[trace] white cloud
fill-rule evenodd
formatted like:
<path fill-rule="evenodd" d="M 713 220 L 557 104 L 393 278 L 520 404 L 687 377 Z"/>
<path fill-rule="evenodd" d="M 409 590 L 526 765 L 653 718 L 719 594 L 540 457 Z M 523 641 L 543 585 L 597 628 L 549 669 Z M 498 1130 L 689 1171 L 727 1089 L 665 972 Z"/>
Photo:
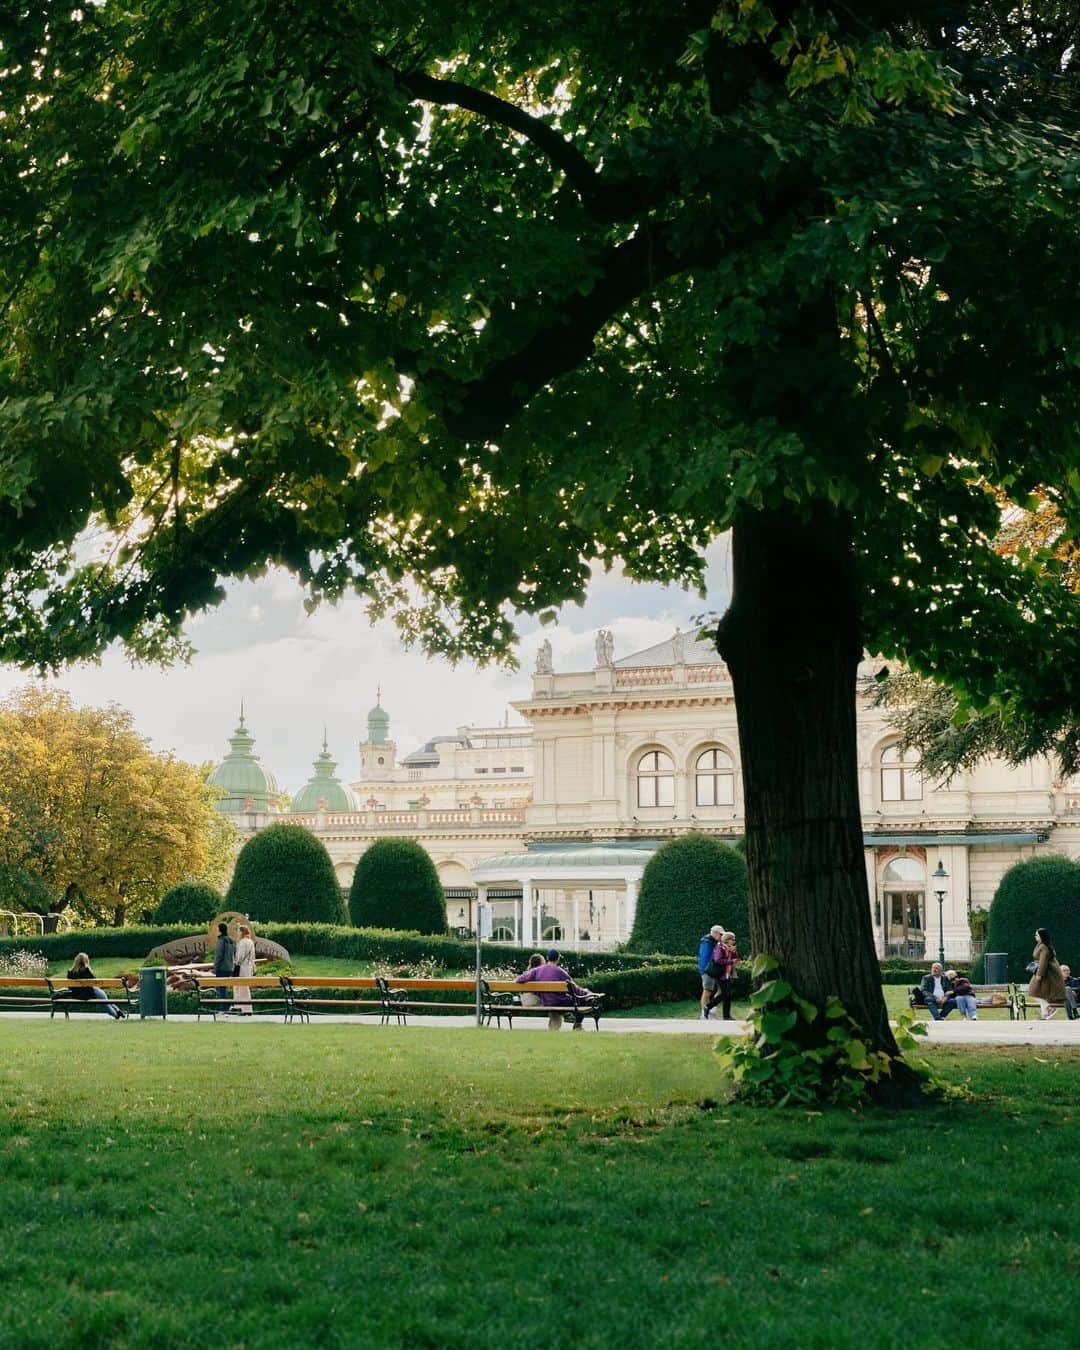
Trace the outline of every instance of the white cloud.
<path fill-rule="evenodd" d="M 294 792 L 307 781 L 326 726 L 329 745 L 346 780 L 359 775 L 357 747 L 379 687 L 399 754 L 406 754 L 436 734 L 463 725 L 519 720 L 508 703 L 528 695 L 537 646 L 545 637 L 551 640 L 555 670 L 592 669 L 596 629 L 613 630 L 616 659 L 667 639 L 677 625 L 688 630 L 693 615 L 725 606 L 730 585 L 727 541 L 720 541 L 708 554 L 709 601 L 675 588 L 630 583 L 617 573 L 595 575 L 586 605 L 563 607 L 557 623 L 542 629 L 533 618 L 522 619 L 517 672 L 462 663 L 456 666 L 402 648 L 392 622 L 371 625 L 358 598 L 305 614 L 300 590 L 287 574 L 275 571 L 255 582 L 229 583 L 227 599 L 219 609 L 193 619 L 188 630 L 197 651 L 189 665 L 164 670 L 130 666 L 119 651 L 110 651 L 98 666 L 72 668 L 56 682 L 82 704 L 118 703 L 132 711 L 137 728 L 160 750 L 169 750 L 194 763 L 222 758 L 243 701 L 256 752 L 285 789 Z M 0 666 L 0 697 L 28 682 L 28 675 Z"/>

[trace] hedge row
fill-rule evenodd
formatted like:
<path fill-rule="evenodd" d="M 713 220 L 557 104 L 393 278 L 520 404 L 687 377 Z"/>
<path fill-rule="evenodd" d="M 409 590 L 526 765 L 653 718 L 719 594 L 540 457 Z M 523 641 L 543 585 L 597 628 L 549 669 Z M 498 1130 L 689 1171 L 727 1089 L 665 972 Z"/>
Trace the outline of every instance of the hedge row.
<path fill-rule="evenodd" d="M 406 965 L 428 957 L 447 970 L 470 970 L 475 964 L 475 944 L 455 938 L 387 930 L 346 928 L 333 924 L 258 924 L 258 935 L 281 944 L 294 956 L 317 956 L 362 962 L 372 961 Z M 191 934 L 191 925 L 147 926 L 112 929 L 100 928 L 39 936 L 0 939 L 0 955 L 24 948 L 42 952 L 50 962 L 70 961 L 77 952 L 85 951 L 90 958 L 122 956 L 141 961 L 153 947 Z M 677 959 L 660 954 L 649 956 L 604 952 L 568 952 L 564 960 L 578 980 L 585 980 L 596 973 L 671 964 Z M 482 943 L 482 962 L 489 967 L 524 969 L 534 947 L 520 948 Z"/>
<path fill-rule="evenodd" d="M 600 974 L 588 981 L 590 990 L 606 993 L 608 1008 L 626 1008 L 651 1004 L 692 1000 L 696 1003 L 701 995 L 701 981 L 696 961 L 651 966 Z M 738 1000 L 748 998 L 751 989 L 750 967 L 741 963 L 737 966 L 733 993 Z"/>

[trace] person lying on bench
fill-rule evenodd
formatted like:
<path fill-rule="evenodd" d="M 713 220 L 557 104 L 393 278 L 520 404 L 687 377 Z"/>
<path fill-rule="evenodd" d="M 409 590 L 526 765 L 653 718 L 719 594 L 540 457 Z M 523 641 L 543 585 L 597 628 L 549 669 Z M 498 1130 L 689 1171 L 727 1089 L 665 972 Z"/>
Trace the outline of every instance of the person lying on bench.
<path fill-rule="evenodd" d="M 70 997 L 75 1000 L 83 1001 L 100 1000 L 105 1001 L 105 1010 L 113 1020 L 120 1020 L 127 1016 L 126 1012 L 111 1002 L 103 989 L 89 984 L 85 987 L 74 987 L 69 990 Z M 91 981 L 96 978 L 90 966 L 88 955 L 84 951 L 76 954 L 72 966 L 67 975 L 67 980 Z"/>
<path fill-rule="evenodd" d="M 573 994 L 541 991 L 539 997 L 542 1005 L 553 1010 L 558 1008 L 573 1007 L 575 998 L 590 998 L 590 991 L 574 983 L 567 971 L 559 965 L 560 953 L 555 947 L 547 951 L 545 962 L 529 968 L 515 979 L 518 984 L 534 981 L 545 982 L 565 981 L 573 990 Z M 549 1014 L 548 1030 L 561 1031 L 564 1014 L 553 1011 Z M 574 1031 L 581 1030 L 585 1013 L 579 1010 L 574 1013 Z"/>

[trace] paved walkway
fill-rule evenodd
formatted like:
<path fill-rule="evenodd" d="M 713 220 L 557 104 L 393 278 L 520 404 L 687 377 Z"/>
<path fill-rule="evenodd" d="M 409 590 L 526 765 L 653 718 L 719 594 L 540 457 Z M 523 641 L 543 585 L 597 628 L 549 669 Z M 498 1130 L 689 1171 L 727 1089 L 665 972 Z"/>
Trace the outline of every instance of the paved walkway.
<path fill-rule="evenodd" d="M 922 1039 L 924 1044 L 968 1045 L 972 1044 L 1064 1046 L 1080 1047 L 1080 1021 L 1069 1021 L 1061 1014 L 1047 1022 L 982 1019 L 975 1023 L 955 1020 L 927 1023 L 928 1035 Z M 743 1022 L 678 1018 L 624 1018 L 607 1016 L 600 1019 L 601 1034 L 643 1034 L 717 1036 L 745 1034 L 746 1028 Z M 408 1026 L 437 1029 L 475 1027 L 475 1018 L 455 1015 L 409 1015 Z M 367 1026 L 379 1025 L 373 1018 L 358 1019 L 355 1015 L 318 1014 L 309 1025 L 353 1023 L 360 1019 Z M 546 1023 L 540 1018 L 521 1018 L 514 1023 L 513 1031 L 547 1031 Z M 231 1025 L 247 1026 L 269 1021 L 281 1026 L 276 1017 L 260 1016 L 251 1018 L 227 1017 L 221 1019 Z M 183 1014 L 168 1019 L 177 1022 L 196 1022 L 195 1015 Z M 594 1034 L 591 1022 L 582 1034 Z M 202 1023 L 214 1026 L 213 1019 L 203 1017 Z M 12 1014 L 16 1016 L 41 1016 L 36 1014 Z M 563 1033 L 570 1029 L 566 1022 Z"/>

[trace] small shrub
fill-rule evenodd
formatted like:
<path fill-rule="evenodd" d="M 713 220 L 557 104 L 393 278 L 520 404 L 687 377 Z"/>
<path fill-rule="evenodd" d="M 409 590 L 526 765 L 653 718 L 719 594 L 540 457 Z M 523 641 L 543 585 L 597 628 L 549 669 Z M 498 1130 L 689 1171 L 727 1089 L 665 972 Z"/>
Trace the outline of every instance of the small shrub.
<path fill-rule="evenodd" d="M 167 890 L 152 915 L 153 922 L 164 924 L 188 924 L 196 926 L 205 926 L 226 908 L 224 898 L 216 888 L 204 883 L 182 883 Z"/>
<path fill-rule="evenodd" d="M 367 849 L 358 862 L 349 893 L 349 914 L 356 926 L 396 929 L 431 934 L 444 934 L 448 931 L 444 893 L 435 867 L 426 851 L 413 839 L 378 839 Z"/>
<path fill-rule="evenodd" d="M 696 955 L 699 940 L 715 922 L 734 932 L 740 953 L 749 952 L 748 881 L 745 859 L 729 846 L 700 832 L 692 832 L 667 843 L 652 856 L 645 868 L 632 931 L 628 946 L 632 950 Z"/>
<path fill-rule="evenodd" d="M 992 901 L 987 928 L 986 951 L 1008 953 L 1008 980 L 1027 983 L 1025 969 L 1035 944 L 1034 931 L 1038 926 L 1049 929 L 1059 959 L 1080 968 L 1080 865 L 1063 856 L 1045 855 L 1018 862 L 1008 869 L 1002 878 Z"/>
<path fill-rule="evenodd" d="M 796 994 L 787 980 L 767 978 L 751 997 L 751 1035 L 744 1038 L 723 1038 L 716 1047 L 722 1073 L 730 1079 L 739 1098 L 756 1104 L 805 1107 L 827 1105 L 859 1106 L 868 1100 L 873 1090 L 893 1074 L 893 1061 L 882 1051 L 871 1049 L 841 1001 L 833 995 L 822 1008 Z M 914 1035 L 926 1035 L 926 1025 L 917 1023 L 910 1009 L 898 1019 L 896 1040 L 902 1052 L 915 1048 Z M 760 956 L 751 970 L 755 979 L 775 974 L 778 964 L 773 957 Z M 930 1079 L 929 1067 L 919 1060 L 905 1060 L 907 1067 L 928 1083 Z"/>
<path fill-rule="evenodd" d="M 301 825 L 280 823 L 260 831 L 245 844 L 238 856 L 232 880 L 226 898 L 226 906 L 264 924 L 271 921 L 343 924 L 346 920 L 344 903 L 330 857 L 323 843 Z"/>

